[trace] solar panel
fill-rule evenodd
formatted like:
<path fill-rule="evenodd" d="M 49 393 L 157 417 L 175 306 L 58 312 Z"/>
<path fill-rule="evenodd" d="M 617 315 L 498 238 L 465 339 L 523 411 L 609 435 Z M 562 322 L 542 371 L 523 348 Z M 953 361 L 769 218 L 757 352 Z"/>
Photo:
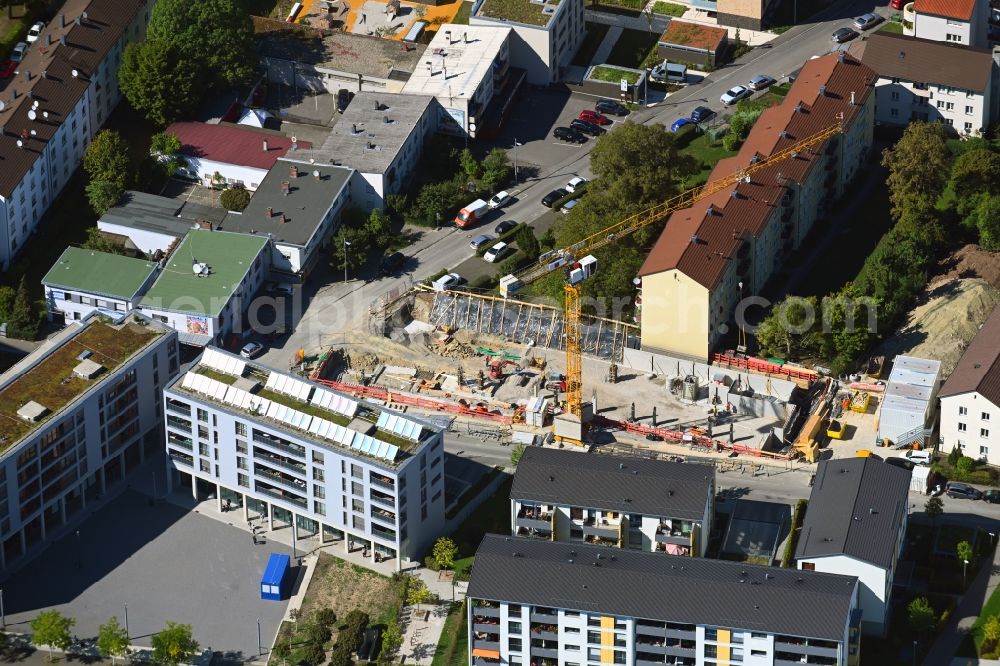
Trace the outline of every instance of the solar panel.
<path fill-rule="evenodd" d="M 386 428 L 386 425 L 389 419 L 392 415 L 388 412 L 380 412 L 376 423 L 376 427 L 382 429 Z"/>
<path fill-rule="evenodd" d="M 402 416 L 383 411 L 380 414 L 377 420 L 376 426 L 381 429 L 392 433 L 415 441 L 419 441 L 423 429 L 422 425 L 405 418 Z"/>
<path fill-rule="evenodd" d="M 378 441 L 377 444 L 378 444 L 377 448 L 373 451 L 373 455 L 380 458 L 384 457 L 389 445 L 385 442 Z"/>
<path fill-rule="evenodd" d="M 182 381 L 182 387 L 186 389 L 192 389 L 192 384 L 197 374 L 189 371 L 185 375 Z"/>
<path fill-rule="evenodd" d="M 270 373 L 266 382 L 265 388 L 269 390 L 276 390 L 276 383 L 282 376 L 277 373 Z"/>
<path fill-rule="evenodd" d="M 388 449 L 383 457 L 389 461 L 395 461 L 396 457 L 398 453 L 398 447 L 394 445 L 390 445 Z"/>
<path fill-rule="evenodd" d="M 200 363 L 208 367 L 224 373 L 241 376 L 245 370 L 246 362 L 237 357 L 231 356 L 214 349 L 208 348 L 203 354 Z"/>

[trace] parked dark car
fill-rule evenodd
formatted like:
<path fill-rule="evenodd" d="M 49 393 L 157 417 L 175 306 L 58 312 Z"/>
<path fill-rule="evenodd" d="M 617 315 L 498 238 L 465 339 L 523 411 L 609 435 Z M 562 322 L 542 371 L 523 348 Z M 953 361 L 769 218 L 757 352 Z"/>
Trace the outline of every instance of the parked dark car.
<path fill-rule="evenodd" d="M 353 95 L 348 89 L 340 89 L 337 94 L 336 99 L 336 108 L 339 113 L 344 113 L 353 97 Z"/>
<path fill-rule="evenodd" d="M 832 41 L 836 43 L 845 43 L 858 37 L 859 33 L 849 28 L 844 27 L 833 32 L 831 36 Z"/>
<path fill-rule="evenodd" d="M 570 128 L 589 135 L 595 136 L 599 136 L 605 133 L 605 129 L 593 123 L 580 119 L 575 119 L 570 123 Z"/>
<path fill-rule="evenodd" d="M 541 203 L 545 206 L 551 208 L 555 202 L 562 198 L 567 196 L 569 192 L 562 188 L 560 188 L 552 191 L 543 197 Z"/>
<path fill-rule="evenodd" d="M 383 257 L 379 266 L 379 271 L 381 275 L 386 276 L 394 274 L 399 271 L 405 261 L 405 256 L 400 252 L 394 252 Z"/>
<path fill-rule="evenodd" d="M 364 633 L 363 641 L 357 652 L 359 662 L 370 662 L 375 661 L 381 648 L 381 639 L 382 629 L 378 626 L 367 629 Z"/>
<path fill-rule="evenodd" d="M 627 108 L 617 101 L 605 99 L 600 99 L 595 105 L 595 109 L 599 112 L 605 114 L 610 114 L 618 116 L 626 116 L 629 112 Z"/>
<path fill-rule="evenodd" d="M 982 498 L 985 501 L 991 503 L 1000 503 L 1000 490 L 988 490 L 983 493 Z"/>
<path fill-rule="evenodd" d="M 567 127 L 556 127 L 553 132 L 554 137 L 564 141 L 567 141 L 581 144 L 587 142 L 587 137 L 583 135 L 580 131 Z"/>
<path fill-rule="evenodd" d="M 715 114 L 715 112 L 707 107 L 703 106 L 698 106 L 691 112 L 690 119 L 696 123 L 700 123 L 712 118 Z"/>
<path fill-rule="evenodd" d="M 506 233 L 514 229 L 517 225 L 516 221 L 506 220 L 496 225 L 493 232 L 499 236 Z"/>
<path fill-rule="evenodd" d="M 885 459 L 886 464 L 899 467 L 906 470 L 911 471 L 915 466 L 914 462 L 905 458 L 894 457 Z"/>
<path fill-rule="evenodd" d="M 982 492 L 964 483 L 952 482 L 948 482 L 945 492 L 948 496 L 954 498 L 978 500 L 982 497 Z"/>

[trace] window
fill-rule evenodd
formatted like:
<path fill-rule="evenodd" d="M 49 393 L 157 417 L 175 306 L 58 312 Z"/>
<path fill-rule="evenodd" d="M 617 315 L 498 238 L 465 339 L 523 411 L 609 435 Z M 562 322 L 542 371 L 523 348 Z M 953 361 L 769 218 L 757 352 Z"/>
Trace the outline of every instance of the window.
<path fill-rule="evenodd" d="M 989 412 L 982 412 L 981 415 L 981 420 L 987 421 L 990 420 L 990 416 Z"/>
<path fill-rule="evenodd" d="M 895 118 L 899 117 L 898 116 L 898 109 L 894 108 L 890 108 L 890 117 Z"/>
<path fill-rule="evenodd" d="M 317 468 L 313 468 L 313 479 L 317 481 L 324 481 L 325 479 L 324 470 Z"/>
<path fill-rule="evenodd" d="M 965 133 L 971 133 L 973 129 L 972 123 L 970 122 L 965 122 L 964 125 L 964 129 Z"/>
<path fill-rule="evenodd" d="M 573 645 L 567 644 L 565 645 L 564 646 L 564 650 L 569 651 L 577 651 L 581 650 L 579 645 Z"/>
<path fill-rule="evenodd" d="M 898 91 L 895 91 L 891 92 L 891 100 L 894 101 L 899 101 L 900 97 L 900 95 Z"/>
<path fill-rule="evenodd" d="M 815 571 L 815 563 L 809 562 L 802 562 L 801 570 L 811 571 Z"/>
<path fill-rule="evenodd" d="M 601 637 L 600 632 L 596 631 L 588 631 L 587 638 L 587 642 L 590 644 L 601 644 Z"/>
<path fill-rule="evenodd" d="M 988 457 L 988 450 L 989 450 L 987 446 L 980 446 L 979 449 L 980 456 L 984 457 Z"/>
<path fill-rule="evenodd" d="M 958 409 L 959 416 L 960 415 L 966 415 L 967 413 L 967 407 L 961 406 Z"/>
<path fill-rule="evenodd" d="M 598 648 L 588 648 L 588 660 L 596 662 L 600 662 L 601 658 L 601 650 Z"/>
<path fill-rule="evenodd" d="M 208 415 L 207 410 L 202 409 L 198 408 L 197 411 L 197 419 L 202 422 L 208 422 Z"/>
<path fill-rule="evenodd" d="M 247 426 L 245 423 L 237 421 L 235 424 L 235 432 L 237 436 L 243 437 L 247 437 Z"/>
<path fill-rule="evenodd" d="M 325 503 L 317 501 L 314 501 L 314 511 L 316 514 L 325 516 L 326 512 Z"/>
<path fill-rule="evenodd" d="M 509 651 L 516 652 L 520 652 L 522 649 L 522 642 L 521 638 L 517 637 L 509 637 L 508 647 Z"/>
<path fill-rule="evenodd" d="M 985 428 L 981 428 L 980 431 L 980 437 L 984 438 L 988 438 L 989 436 L 989 430 Z"/>
<path fill-rule="evenodd" d="M 325 488 L 320 485 L 313 485 L 313 496 L 320 499 L 325 499 Z"/>
<path fill-rule="evenodd" d="M 946 35 L 946 41 L 949 42 L 960 43 L 963 41 L 961 35 L 948 33 Z"/>
<path fill-rule="evenodd" d="M 968 115 L 972 115 L 974 111 L 974 107 L 970 105 L 966 105 L 965 108 L 965 114 Z"/>
<path fill-rule="evenodd" d="M 704 658 L 713 658 L 717 657 L 717 646 L 710 644 L 704 646 Z"/>
<path fill-rule="evenodd" d="M 958 431 L 960 432 L 964 432 L 968 429 L 966 423 L 959 422 L 958 425 Z"/>
<path fill-rule="evenodd" d="M 249 480 L 248 475 L 240 473 L 238 476 L 238 484 L 243 487 L 249 488 Z"/>
<path fill-rule="evenodd" d="M 313 463 L 321 465 L 325 464 L 324 463 L 324 457 L 322 453 L 318 451 L 312 451 L 312 459 Z"/>
<path fill-rule="evenodd" d="M 717 629 L 713 628 L 705 628 L 705 640 L 710 641 L 717 641 Z"/>

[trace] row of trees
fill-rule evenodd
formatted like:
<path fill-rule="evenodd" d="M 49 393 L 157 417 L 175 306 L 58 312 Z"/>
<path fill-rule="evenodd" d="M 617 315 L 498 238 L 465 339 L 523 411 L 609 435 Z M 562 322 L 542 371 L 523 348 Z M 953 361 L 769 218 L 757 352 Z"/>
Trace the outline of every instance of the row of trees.
<path fill-rule="evenodd" d="M 167 622 L 165 628 L 152 637 L 153 661 L 164 666 L 176 666 L 181 663 L 189 662 L 199 651 L 200 646 L 193 638 L 191 625 Z M 49 660 L 53 661 L 53 649 L 65 651 L 72 645 L 74 638 L 71 631 L 75 625 L 75 619 L 64 616 L 56 610 L 42 612 L 30 622 L 33 644 L 46 646 L 49 651 Z M 98 628 L 97 646 L 103 656 L 111 658 L 114 664 L 115 659 L 125 657 L 129 650 L 129 634 L 116 617 L 112 617 Z"/>
<path fill-rule="evenodd" d="M 40 314 L 32 301 L 27 285 L 27 276 L 22 276 L 17 290 L 7 286 L 0 286 L 0 322 L 6 322 L 7 326 L 6 332 L 8 337 L 26 340 L 33 340 L 37 337 L 40 325 Z"/>
<path fill-rule="evenodd" d="M 135 168 L 127 142 L 116 130 L 101 130 L 86 148 L 83 159 L 83 168 L 89 179 L 85 189 L 90 204 L 96 216 L 101 216 L 119 202 L 126 189 L 135 185 Z M 175 134 L 157 133 L 151 137 L 149 154 L 141 166 L 148 176 L 171 177 L 181 164 L 178 155 L 182 144 Z"/>
<path fill-rule="evenodd" d="M 250 14 L 239 0 L 160 0 L 154 5 L 148 24 L 145 41 L 127 45 L 118 74 L 119 87 L 127 100 L 156 126 L 164 126 L 191 113 L 207 93 L 247 84 L 253 79 L 258 58 L 255 50 L 253 25 Z"/>
<path fill-rule="evenodd" d="M 393 235 L 391 218 L 380 209 L 373 209 L 366 218 L 360 209 L 348 209 L 343 212 L 341 224 L 334 238 L 331 250 L 331 267 L 338 270 L 356 271 L 366 263 L 368 256 L 373 250 L 383 251 L 391 245 Z"/>

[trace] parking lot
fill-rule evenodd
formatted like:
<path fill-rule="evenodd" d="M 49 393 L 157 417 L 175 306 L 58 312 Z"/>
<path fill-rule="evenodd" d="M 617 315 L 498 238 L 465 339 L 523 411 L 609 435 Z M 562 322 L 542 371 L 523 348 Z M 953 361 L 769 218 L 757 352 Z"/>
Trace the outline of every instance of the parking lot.
<path fill-rule="evenodd" d="M 269 647 L 288 602 L 260 601 L 257 585 L 270 552 L 291 553 L 287 547 L 273 542 L 257 546 L 251 545 L 248 532 L 163 501 L 151 507 L 147 496 L 129 490 L 87 519 L 74 534 L 54 544 L 3 584 L 7 629 L 16 632 L 30 631 L 27 624 L 41 611 L 54 608 L 77 621 L 73 631 L 80 638 L 96 636 L 99 625 L 116 615 L 123 622 L 126 603 L 132 645 L 149 645 L 151 637 L 169 621 L 191 624 L 202 649 L 237 652 L 249 659 L 257 655 L 257 619 L 264 643 Z M 233 512 L 234 520 L 243 518 L 241 513 Z"/>

